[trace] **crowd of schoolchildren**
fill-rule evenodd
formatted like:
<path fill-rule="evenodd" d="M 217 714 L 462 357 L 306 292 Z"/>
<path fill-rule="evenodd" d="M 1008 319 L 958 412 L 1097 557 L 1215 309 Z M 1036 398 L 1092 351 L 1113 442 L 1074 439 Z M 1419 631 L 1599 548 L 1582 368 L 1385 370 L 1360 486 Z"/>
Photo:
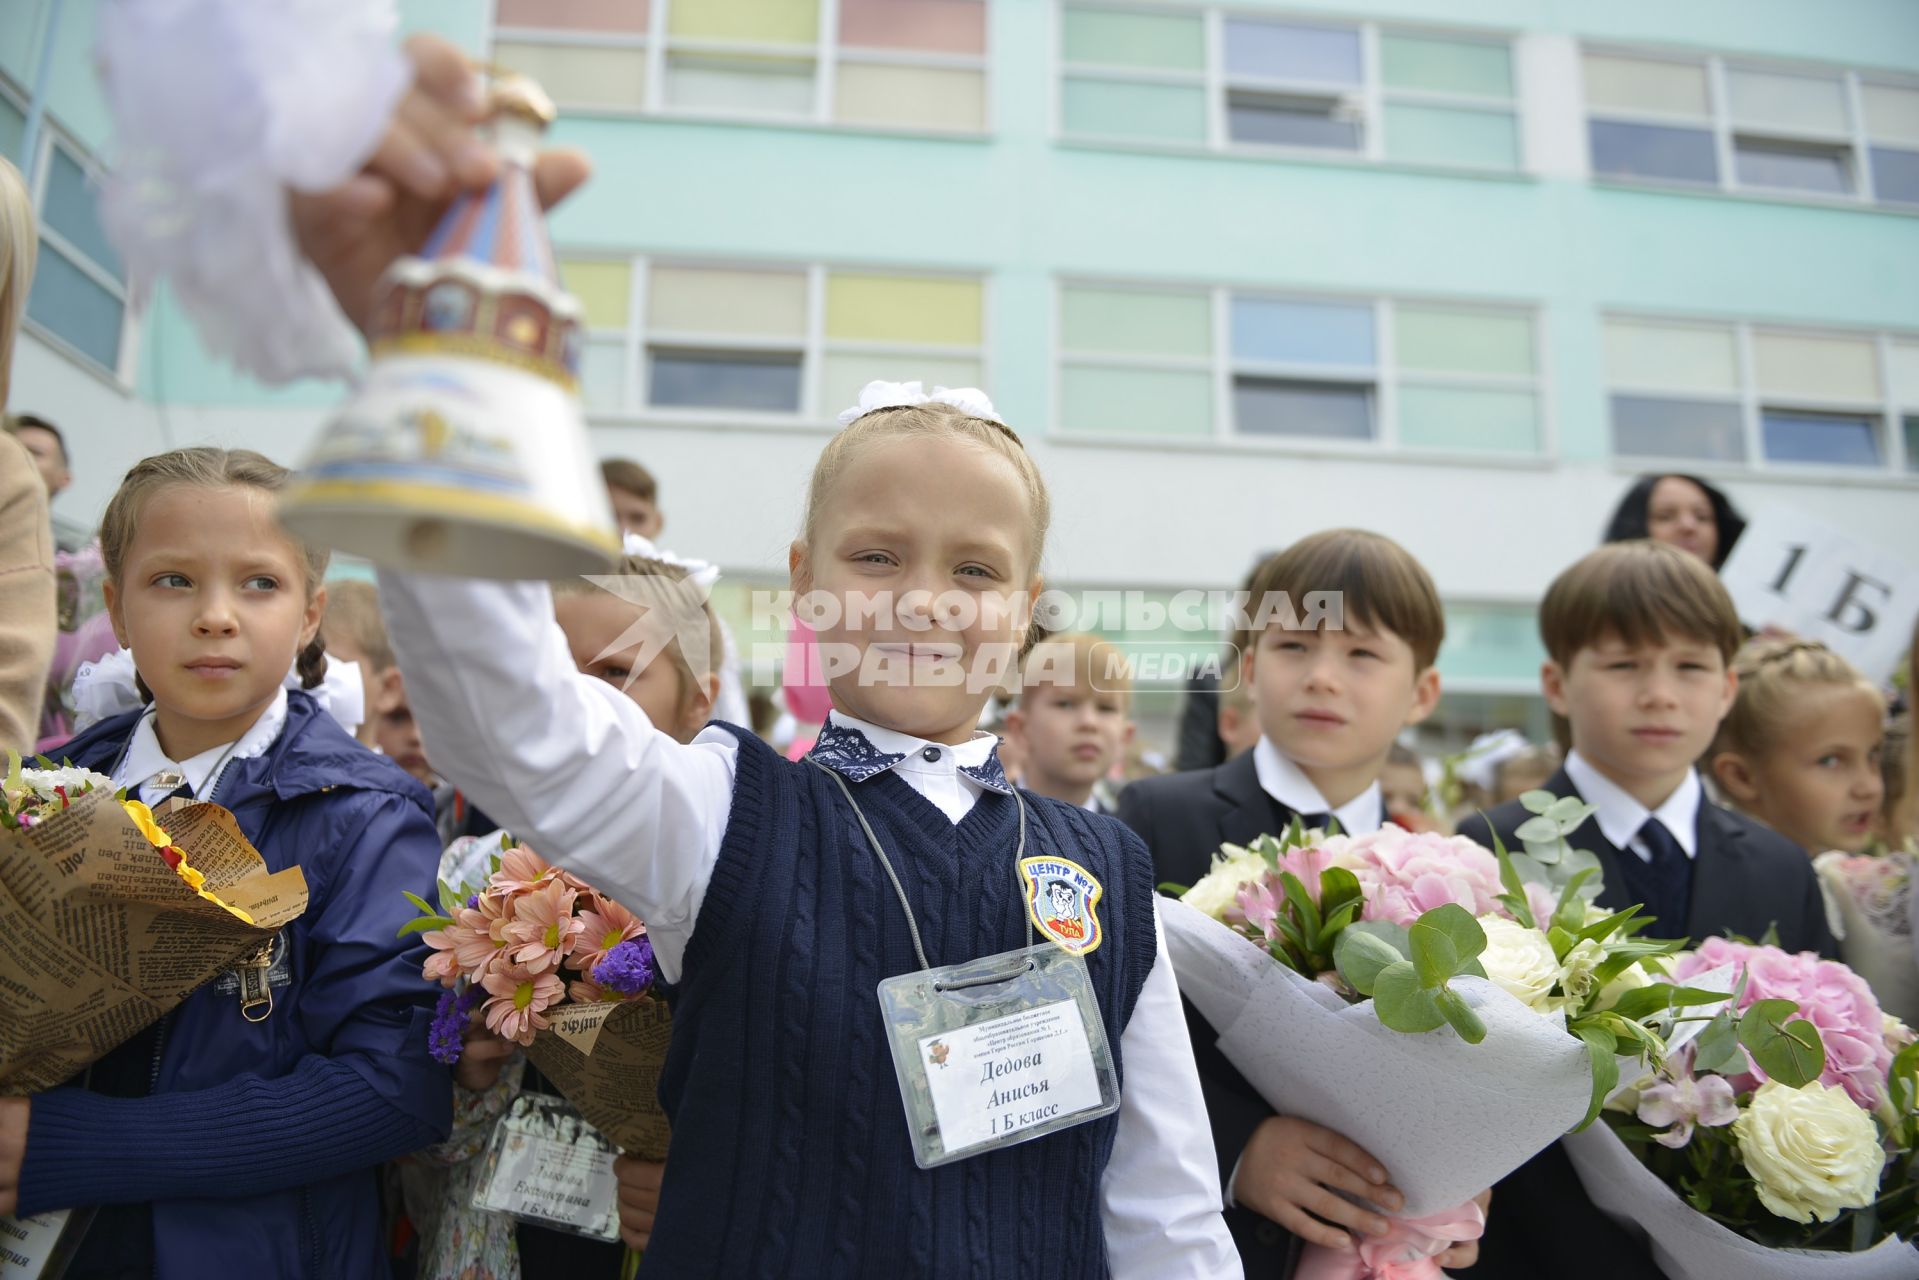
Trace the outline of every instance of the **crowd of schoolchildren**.
<path fill-rule="evenodd" d="M 179 794 L 227 806 L 271 867 L 302 866 L 311 900 L 275 953 L 273 1014 L 251 1022 L 230 989 L 211 983 L 64 1088 L 0 1102 L 0 1212 L 92 1211 L 67 1278 L 415 1275 L 425 1280 L 619 1275 L 624 1251 L 471 1208 L 475 1155 L 513 1094 L 552 1087 L 476 1020 L 454 1072 L 427 1053 L 432 1001 L 402 890 L 427 893 L 470 836 L 506 829 L 643 917 L 675 1014 L 674 1038 L 659 1089 L 675 1132 L 667 1161 L 616 1164 L 624 1243 L 644 1249 L 643 1276 L 1285 1276 L 1302 1241 L 1347 1249 L 1401 1202 L 1377 1159 L 1312 1116 L 1276 1116 L 1219 1052 L 1205 1019 L 1182 1003 L 1155 917 L 1155 886 L 1198 879 L 1215 849 L 1302 822 L 1364 834 L 1388 821 L 1511 842 L 1527 789 L 1583 798 L 1597 809 L 1572 842 L 1601 858 L 1608 907 L 1641 902 L 1676 935 L 1775 934 L 1784 948 L 1840 954 L 1813 855 L 1908 850 L 1916 833 L 1902 719 L 1887 694 L 1819 643 L 1745 632 L 1717 573 L 1741 528 L 1725 496 L 1690 476 L 1648 476 L 1627 493 L 1604 543 L 1553 579 L 1538 610 L 1555 742 L 1490 739 L 1445 766 L 1407 749 L 1440 702 L 1445 613 L 1427 569 L 1392 539 L 1352 528 L 1306 533 L 1256 566 L 1251 598 L 1340 592 L 1343 627 L 1270 625 L 1232 636 L 1235 670 L 1191 695 L 1175 772 L 1140 764 L 1129 688 L 1106 640 L 1080 633 L 1041 637 L 1017 609 L 819 626 L 816 639 L 910 673 L 999 647 L 1027 672 L 998 711 L 992 689 L 943 681 L 832 676 L 824 722 L 778 733 L 714 713 L 730 695 L 725 632 L 707 611 L 709 645 L 658 641 L 641 606 L 579 584 L 514 584 L 381 573 L 379 585 L 327 580 L 327 554 L 289 539 L 273 518 L 285 470 L 252 451 L 188 447 L 145 459 L 122 479 L 99 528 L 99 587 L 113 642 L 127 649 L 124 702 L 62 684 L 55 708 L 124 706 L 49 748 L 151 802 Z M 874 990 L 895 974 L 1019 949 L 1027 920 L 1013 864 L 1019 841 L 1079 865 L 1098 883 L 1102 944 L 1084 957 L 1121 1084 L 1117 1110 L 1043 1138 L 923 1170 L 914 1159 Z M 908 395 L 857 417 L 824 447 L 789 562 L 794 589 L 846 600 L 878 592 L 1002 601 L 1039 586 L 1049 522 L 1048 486 L 1016 433 L 981 397 Z M 1477 1276 L 1655 1275 L 1650 1259 L 1593 1207 L 1557 1146 L 1490 1191 L 1489 1230 L 1440 1259 Z M 692 571 L 662 551 L 661 497 L 643 467 L 616 461 L 604 473 L 633 547 L 620 573 L 682 584 Z M 32 445 L 51 489 L 68 465 L 65 440 L 46 418 L 20 420 L 0 449 Z M 109 654 L 88 675 L 116 679 Z"/>

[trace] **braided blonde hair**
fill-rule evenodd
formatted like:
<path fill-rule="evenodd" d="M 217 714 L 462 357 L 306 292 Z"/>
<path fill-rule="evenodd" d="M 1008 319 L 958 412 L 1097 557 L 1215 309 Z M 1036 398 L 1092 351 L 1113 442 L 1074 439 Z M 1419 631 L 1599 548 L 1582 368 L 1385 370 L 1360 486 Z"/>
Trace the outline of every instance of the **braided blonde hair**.
<path fill-rule="evenodd" d="M 1731 667 L 1740 680 L 1734 706 L 1722 722 L 1709 754 L 1710 759 L 1728 751 L 1755 760 L 1778 746 L 1792 701 L 1809 686 L 1854 687 L 1879 698 L 1879 692 L 1855 666 L 1821 642 L 1793 637 L 1756 638 L 1738 650 Z"/>

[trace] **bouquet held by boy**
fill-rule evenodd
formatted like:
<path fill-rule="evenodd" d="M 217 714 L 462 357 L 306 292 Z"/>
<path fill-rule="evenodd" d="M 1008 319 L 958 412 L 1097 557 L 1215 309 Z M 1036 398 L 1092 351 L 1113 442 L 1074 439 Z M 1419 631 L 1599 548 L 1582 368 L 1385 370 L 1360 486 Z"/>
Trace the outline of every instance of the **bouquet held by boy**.
<path fill-rule="evenodd" d="M 1219 1049 L 1280 1114 L 1312 1114 L 1379 1157 L 1406 1202 L 1386 1236 L 1359 1238 L 1350 1254 L 1309 1246 L 1296 1275 L 1302 1280 L 1437 1277 L 1437 1255 L 1483 1230 L 1484 1214 L 1473 1198 L 1570 1130 L 1590 1124 L 1619 1082 L 1621 1061 L 1664 1062 L 1670 1028 L 1689 1006 L 1726 1001 L 1725 988 L 1669 981 L 1662 962 L 1684 943 L 1642 939 L 1637 907 L 1609 914 L 1591 904 L 1598 889 L 1591 857 L 1571 850 L 1563 838 L 1590 813 L 1588 806 L 1533 793 L 1536 814 L 1525 852 L 1495 855 L 1462 838 L 1410 833 L 1391 825 L 1358 838 L 1301 831 L 1222 850 L 1209 874 L 1162 913 L 1182 992 L 1220 1033 Z M 1777 1047 L 1762 1038 L 1790 1012 L 1768 1009 L 1737 1033 L 1770 1062 Z"/>

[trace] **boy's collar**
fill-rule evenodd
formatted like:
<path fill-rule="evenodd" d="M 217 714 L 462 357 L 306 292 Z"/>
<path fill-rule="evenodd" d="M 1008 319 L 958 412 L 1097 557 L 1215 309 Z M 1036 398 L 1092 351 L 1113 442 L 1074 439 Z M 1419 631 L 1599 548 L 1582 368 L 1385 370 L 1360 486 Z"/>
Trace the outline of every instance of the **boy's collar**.
<path fill-rule="evenodd" d="M 997 755 L 998 738 L 983 731 L 961 744 L 937 744 L 847 716 L 831 710 L 810 756 L 850 781 L 859 783 L 917 757 L 924 761 L 924 752 L 932 748 L 941 756 L 950 756 L 954 769 L 987 789 L 1009 795 L 1013 793 Z"/>
<path fill-rule="evenodd" d="M 1330 805 L 1314 783 L 1263 734 L 1253 750 L 1256 775 L 1262 789 L 1275 800 L 1301 815 L 1325 813 L 1338 822 L 1343 833 L 1350 835 L 1366 835 L 1377 831 L 1383 823 L 1381 788 L 1377 779 L 1357 796 L 1336 809 Z"/>
<path fill-rule="evenodd" d="M 1649 809 L 1574 750 L 1568 752 L 1563 768 L 1583 799 L 1596 807 L 1594 818 L 1607 841 L 1616 849 L 1627 851 L 1649 818 L 1657 817 L 1689 857 L 1697 854 L 1698 817 L 1704 793 L 1695 770 L 1689 769 L 1680 784 L 1656 809 Z"/>

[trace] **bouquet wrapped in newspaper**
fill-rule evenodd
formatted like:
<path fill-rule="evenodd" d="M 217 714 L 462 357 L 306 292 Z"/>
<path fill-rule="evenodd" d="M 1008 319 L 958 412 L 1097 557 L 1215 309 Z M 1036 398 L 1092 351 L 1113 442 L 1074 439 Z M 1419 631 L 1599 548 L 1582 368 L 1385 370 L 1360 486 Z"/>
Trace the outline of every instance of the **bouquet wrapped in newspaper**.
<path fill-rule="evenodd" d="M 1866 983 L 1845 966 L 1816 956 L 1715 938 L 1674 964 L 1676 977 L 1730 990 L 1731 998 L 1674 1037 L 1664 1067 L 1628 1082 L 1608 1103 L 1603 1123 L 1567 1140 L 1568 1155 L 1593 1202 L 1650 1245 L 1653 1257 L 1672 1280 L 1910 1280 L 1919 1274 L 1919 1254 L 1909 1242 L 1919 1221 L 1919 1187 L 1914 1181 L 1919 1143 L 1919 1048 L 1905 1023 L 1882 1013 Z M 1751 1021 L 1774 1024 L 1772 1052 L 1754 1052 L 1737 1033 Z M 1797 1007 L 1798 1016 L 1778 1026 L 1780 1013 Z"/>
<path fill-rule="evenodd" d="M 423 975 L 446 986 L 431 1030 L 433 1055 L 449 1065 L 458 1060 L 468 1016 L 477 1007 L 490 1031 L 526 1047 L 528 1057 L 585 1119 L 628 1154 L 654 1161 L 665 1159 L 669 1128 L 657 1099 L 657 1083 L 672 1031 L 667 1006 L 650 995 L 657 971 L 644 925 L 623 907 L 521 845 L 509 845 L 490 858 L 491 873 L 482 887 L 439 885 L 439 905 L 408 895 L 420 913 L 402 932 L 422 932 L 431 950 Z"/>
<path fill-rule="evenodd" d="M 1180 988 L 1217 1031 L 1219 1048 L 1277 1112 L 1308 1117 L 1343 1134 L 1380 1159 L 1406 1200 L 1392 1232 L 1345 1255 L 1309 1248 L 1300 1275 L 1437 1277 L 1435 1257 L 1455 1240 L 1477 1238 L 1484 1218 L 1469 1200 L 1567 1132 L 1590 1122 L 1618 1083 L 1620 1055 L 1656 1063 L 1665 1055 L 1660 1019 L 1690 1005 L 1725 999 L 1723 993 L 1668 982 L 1660 963 L 1684 944 L 1641 939 L 1637 907 L 1609 915 L 1590 906 L 1596 868 L 1563 844 L 1590 809 L 1530 792 L 1538 823 L 1529 825 L 1526 852 L 1494 855 L 1461 838 L 1409 833 L 1393 826 L 1360 838 L 1301 832 L 1221 850 L 1210 873 L 1161 914 Z"/>
<path fill-rule="evenodd" d="M 298 866 L 271 874 L 228 810 L 207 802 L 169 806 L 159 814 L 117 792 L 105 775 L 73 767 L 23 768 L 19 755 L 10 753 L 0 801 L 0 1044 L 0 1094 L 30 1094 L 57 1086 L 165 1014 L 201 984 L 267 953 L 278 930 L 304 912 L 308 890 Z"/>

